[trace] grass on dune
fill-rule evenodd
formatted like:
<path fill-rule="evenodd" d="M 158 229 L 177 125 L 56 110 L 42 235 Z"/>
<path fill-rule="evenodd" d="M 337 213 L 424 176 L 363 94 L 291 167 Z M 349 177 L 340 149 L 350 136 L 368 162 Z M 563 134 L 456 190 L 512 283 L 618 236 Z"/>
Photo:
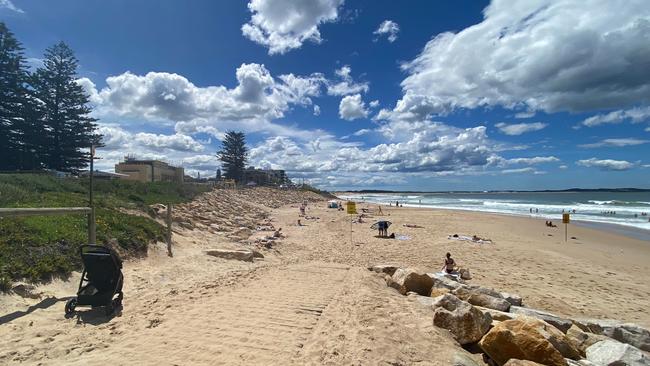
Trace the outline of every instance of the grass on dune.
<path fill-rule="evenodd" d="M 65 275 L 80 267 L 79 246 L 86 243 L 88 223 L 85 215 L 71 214 L 56 216 L 39 216 L 15 218 L 0 218 L 0 289 L 6 291 L 12 280 L 24 278 L 31 281 L 45 280 L 54 275 Z M 146 183 L 119 180 L 111 181 L 95 180 L 94 185 L 94 199 L 96 210 L 97 242 L 117 245 L 120 252 L 138 256 L 145 254 L 148 243 L 164 239 L 165 228 L 146 215 L 129 215 L 124 209 L 136 210 L 150 214 L 149 205 L 155 203 L 177 203 L 187 201 L 208 188 L 198 186 L 158 182 Z M 88 205 L 88 179 L 58 178 L 48 175 L 26 174 L 0 175 L 0 207 L 67 207 Z"/>

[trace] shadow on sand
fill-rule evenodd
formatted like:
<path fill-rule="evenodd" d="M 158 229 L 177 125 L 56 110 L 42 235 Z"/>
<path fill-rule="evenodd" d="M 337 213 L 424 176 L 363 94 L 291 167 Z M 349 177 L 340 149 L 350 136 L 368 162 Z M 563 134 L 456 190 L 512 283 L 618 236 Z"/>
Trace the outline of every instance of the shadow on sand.
<path fill-rule="evenodd" d="M 57 303 L 66 301 L 72 297 L 57 298 L 55 297 L 47 297 L 38 303 L 34 305 L 29 306 L 26 311 L 17 311 L 4 315 L 0 317 L 0 325 L 4 324 L 27 315 L 33 312 L 38 309 L 45 309 L 51 307 Z"/>

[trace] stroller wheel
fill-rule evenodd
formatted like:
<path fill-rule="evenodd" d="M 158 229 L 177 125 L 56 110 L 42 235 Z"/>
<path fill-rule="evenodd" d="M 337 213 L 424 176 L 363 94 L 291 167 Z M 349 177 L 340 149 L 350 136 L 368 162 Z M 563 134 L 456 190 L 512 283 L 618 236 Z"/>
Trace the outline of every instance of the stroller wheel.
<path fill-rule="evenodd" d="M 114 310 L 113 302 L 110 303 L 110 304 L 105 307 L 105 310 L 106 316 L 111 316 Z"/>
<path fill-rule="evenodd" d="M 71 315 L 75 310 L 77 302 L 77 299 L 75 298 L 71 298 L 66 302 L 65 309 L 65 314 L 67 315 Z"/>

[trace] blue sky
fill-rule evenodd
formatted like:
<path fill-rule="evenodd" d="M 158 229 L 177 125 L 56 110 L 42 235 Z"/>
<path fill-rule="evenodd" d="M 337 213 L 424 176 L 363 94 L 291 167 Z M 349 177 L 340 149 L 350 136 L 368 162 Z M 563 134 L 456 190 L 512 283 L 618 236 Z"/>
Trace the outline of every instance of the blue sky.
<path fill-rule="evenodd" d="M 108 170 L 127 153 L 182 164 L 190 174 L 213 174 L 218 164 L 214 154 L 225 131 L 232 129 L 246 131 L 251 151 L 250 162 L 258 167 L 286 169 L 291 177 L 303 178 L 324 189 L 376 188 L 424 190 L 557 189 L 573 187 L 650 187 L 650 51 L 650 8 L 645 0 L 631 0 L 616 4 L 610 1 L 436 1 L 371 1 L 333 0 L 295 1 L 284 0 L 220 1 L 58 1 L 0 0 L 0 17 L 23 43 L 31 66 L 37 67 L 44 49 L 62 39 L 74 49 L 80 62 L 79 81 L 88 91 L 107 146 L 99 150 L 100 168 Z"/>

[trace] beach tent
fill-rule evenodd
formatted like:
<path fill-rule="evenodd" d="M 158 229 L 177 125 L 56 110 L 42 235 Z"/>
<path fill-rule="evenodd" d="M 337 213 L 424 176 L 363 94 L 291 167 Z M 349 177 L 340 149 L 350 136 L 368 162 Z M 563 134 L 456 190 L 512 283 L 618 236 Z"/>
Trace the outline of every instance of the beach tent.
<path fill-rule="evenodd" d="M 331 201 L 328 201 L 328 208 L 338 208 L 338 204 L 337 201 L 333 200 L 329 200 Z"/>
<path fill-rule="evenodd" d="M 385 224 L 385 228 L 389 228 L 392 223 L 389 221 L 379 221 L 375 223 L 369 228 L 376 230 L 378 230 L 381 223 L 383 223 Z"/>

